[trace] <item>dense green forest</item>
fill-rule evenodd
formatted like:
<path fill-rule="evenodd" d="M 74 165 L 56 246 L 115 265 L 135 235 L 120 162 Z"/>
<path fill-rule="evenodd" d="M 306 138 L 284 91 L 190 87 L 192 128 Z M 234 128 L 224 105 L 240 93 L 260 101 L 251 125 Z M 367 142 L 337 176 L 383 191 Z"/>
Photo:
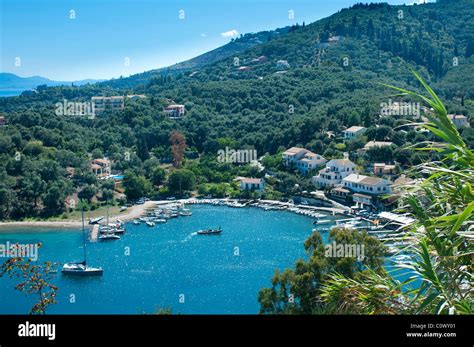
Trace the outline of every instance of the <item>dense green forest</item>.
<path fill-rule="evenodd" d="M 416 69 L 445 101 L 449 113 L 464 114 L 473 120 L 474 32 L 474 0 L 449 1 L 445 0 L 434 4 L 411 6 L 391 6 L 384 4 L 359 4 L 314 23 L 296 25 L 278 34 L 271 31 L 258 35 L 260 42 L 217 61 L 205 61 L 173 74 L 157 71 L 80 87 L 38 87 L 36 92 L 28 92 L 18 97 L 0 98 L 0 111 L 9 123 L 0 129 L 0 219 L 58 215 L 65 211 L 64 200 L 75 193 L 90 201 L 104 202 L 113 199 L 113 183 L 99 180 L 90 172 L 90 159 L 107 157 L 113 161 L 112 169 L 125 173 L 125 195 L 131 199 L 141 195 L 156 196 L 178 195 L 190 191 L 216 195 L 239 194 L 233 179 L 237 176 L 260 176 L 264 174 L 251 166 L 220 163 L 216 160 L 216 152 L 226 146 L 237 149 L 256 149 L 265 167 L 277 173 L 266 194 L 274 198 L 289 197 L 296 182 L 303 188 L 310 186 L 307 179 L 281 169 L 279 153 L 290 146 L 302 146 L 329 158 L 339 158 L 345 150 L 362 166 L 364 159 L 353 155 L 368 140 L 392 141 L 395 145 L 386 153 L 370 152 L 368 160 L 386 159 L 407 167 L 420 162 L 431 154 L 415 152 L 404 148 L 431 139 L 432 135 L 404 125 L 416 120 L 408 116 L 380 116 L 380 103 L 392 100 L 414 102 L 410 98 L 397 96 L 381 83 L 418 88 L 409 69 Z M 55 104 L 64 100 L 84 102 L 97 95 L 125 95 L 137 93 L 145 94 L 147 99 L 127 100 L 124 110 L 104 112 L 92 119 L 84 116 L 64 116 L 55 114 Z M 170 135 L 175 129 L 184 135 L 187 147 L 181 169 L 171 168 Z M 364 139 L 343 141 L 341 131 L 351 125 L 362 125 L 368 128 Z M 181 119 L 168 119 L 162 109 L 172 102 L 186 105 L 186 115 Z M 471 148 L 474 143 L 474 131 L 467 127 L 460 133 Z M 185 189 L 176 185 L 177 176 L 187 182 Z M 289 65 L 282 68 L 277 62 L 285 59 Z M 68 175 L 66 168 L 74 168 L 73 176 Z M 263 55 L 267 59 L 256 62 Z"/>

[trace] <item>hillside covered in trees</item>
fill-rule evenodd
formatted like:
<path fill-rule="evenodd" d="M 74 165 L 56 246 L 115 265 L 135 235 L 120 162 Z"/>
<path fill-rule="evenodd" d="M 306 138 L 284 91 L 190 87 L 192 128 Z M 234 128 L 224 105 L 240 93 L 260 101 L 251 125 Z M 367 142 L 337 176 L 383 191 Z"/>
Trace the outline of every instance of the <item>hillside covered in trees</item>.
<path fill-rule="evenodd" d="M 359 140 L 343 141 L 341 131 L 354 124 L 367 127 L 366 139 L 393 142 L 396 146 L 387 153 L 372 153 L 403 165 L 417 164 L 426 153 L 416 153 L 403 147 L 429 140 L 431 135 L 403 125 L 416 120 L 405 116 L 380 116 L 380 104 L 389 100 L 415 101 L 394 95 L 383 83 L 418 89 L 410 69 L 416 69 L 446 102 L 449 113 L 466 115 L 473 122 L 474 36 L 474 0 L 440 1 L 432 4 L 409 6 L 391 6 L 384 4 L 359 4 L 311 24 L 296 25 L 277 35 L 270 31 L 259 36 L 259 42 L 213 61 L 191 65 L 175 73 L 154 72 L 81 87 L 38 87 L 36 92 L 0 100 L 0 111 L 9 124 L 0 130 L 0 219 L 15 219 L 30 216 L 56 215 L 65 211 L 64 200 L 75 193 L 89 200 L 95 196 L 104 201 L 110 198 L 113 183 L 97 180 L 90 170 L 90 159 L 108 157 L 114 162 L 112 169 L 126 173 L 125 186 L 139 187 L 139 192 L 149 196 L 177 195 L 175 169 L 163 169 L 171 160 L 170 135 L 175 129 L 184 135 L 187 147 L 181 171 L 188 182 L 187 190 L 211 188 L 220 194 L 232 192 L 232 180 L 236 175 L 263 176 L 249 165 L 238 166 L 216 161 L 217 150 L 227 147 L 255 149 L 267 168 L 279 170 L 279 152 L 291 146 L 301 146 L 330 158 L 340 158 L 345 151 L 354 152 L 365 144 Z M 106 111 L 94 117 L 56 115 L 56 103 L 66 101 L 87 102 L 92 96 L 144 94 L 147 98 L 126 101 L 124 110 Z M 306 184 L 284 171 L 277 176 L 272 197 L 277 198 L 290 194 L 294 183 Z M 162 109 L 171 103 L 185 104 L 186 115 L 179 119 L 168 119 Z M 471 148 L 474 143 L 474 131 L 467 127 L 461 134 Z M 74 175 L 68 174 L 67 168 L 74 168 Z"/>

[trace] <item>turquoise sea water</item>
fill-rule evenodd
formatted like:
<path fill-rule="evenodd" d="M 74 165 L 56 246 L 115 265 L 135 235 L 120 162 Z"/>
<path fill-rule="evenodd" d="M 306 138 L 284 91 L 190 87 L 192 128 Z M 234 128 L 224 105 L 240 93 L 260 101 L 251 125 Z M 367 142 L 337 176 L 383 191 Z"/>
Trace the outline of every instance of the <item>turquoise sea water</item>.
<path fill-rule="evenodd" d="M 154 313 L 160 307 L 172 308 L 173 313 L 210 314 L 231 314 L 258 313 L 259 307 L 257 299 L 259 288 L 271 286 L 270 280 L 276 268 L 282 269 L 293 265 L 296 259 L 305 257 L 303 242 L 311 233 L 313 219 L 284 211 L 266 211 L 255 208 L 236 209 L 227 207 L 204 205 L 190 206 L 192 217 L 180 217 L 150 228 L 143 224 L 137 226 L 127 223 L 127 233 L 118 241 L 87 243 L 88 263 L 92 266 L 101 266 L 105 270 L 102 278 L 77 278 L 64 276 L 58 273 L 54 282 L 59 287 L 58 304 L 51 307 L 49 313 L 62 313 L 66 314 L 85 313 L 99 314 Z M 0 243 L 13 242 L 28 243 L 41 241 L 43 245 L 40 251 L 40 261 L 47 260 L 62 263 L 82 259 L 82 235 L 80 231 L 44 231 L 0 232 Z M 16 314 L 28 312 L 33 301 L 13 289 L 15 282 L 6 278 L 0 278 L 0 313 Z M 200 229 L 219 226 L 224 230 L 220 236 L 199 236 L 194 233 Z M 70 294 L 75 294 L 76 303 L 69 303 Z M 127 246 L 131 255 L 125 255 Z M 322 235 L 327 238 L 327 231 Z"/>
<path fill-rule="evenodd" d="M 0 89 L 0 97 L 6 97 L 17 96 L 21 94 L 24 90 L 25 89 Z"/>

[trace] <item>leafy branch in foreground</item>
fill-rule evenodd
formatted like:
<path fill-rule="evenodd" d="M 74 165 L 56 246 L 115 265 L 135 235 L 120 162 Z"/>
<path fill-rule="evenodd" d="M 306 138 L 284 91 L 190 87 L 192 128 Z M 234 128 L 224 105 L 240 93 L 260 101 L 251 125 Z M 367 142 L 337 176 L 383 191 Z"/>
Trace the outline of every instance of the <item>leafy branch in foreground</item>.
<path fill-rule="evenodd" d="M 433 113 L 427 116 L 428 122 L 421 125 L 439 138 L 442 142 L 431 142 L 417 150 L 436 151 L 442 160 L 422 163 L 417 168 L 425 177 L 418 186 L 405 187 L 402 198 L 405 204 L 401 209 L 416 218 L 407 233 L 406 238 L 412 240 L 411 245 L 407 250 L 410 255 L 410 260 L 396 266 L 409 270 L 421 284 L 414 288 L 398 285 L 388 273 L 381 278 L 380 273 L 368 272 L 358 279 L 350 279 L 341 275 L 332 275 L 330 280 L 323 287 L 321 297 L 327 301 L 337 300 L 340 304 L 340 312 L 344 312 L 344 308 L 349 306 L 361 313 L 376 313 L 380 312 L 426 314 L 473 314 L 473 270 L 474 190 L 474 153 L 463 141 L 452 121 L 448 118 L 446 109 L 437 95 L 416 72 L 413 72 L 428 94 L 427 96 L 393 86 L 388 87 L 421 100 L 433 109 Z M 342 290 L 347 287 L 351 289 Z"/>
<path fill-rule="evenodd" d="M 38 300 L 30 310 L 30 314 L 45 314 L 48 307 L 56 303 L 56 293 L 58 289 L 56 286 L 50 283 L 54 276 L 53 268 L 54 264 L 50 262 L 46 262 L 42 265 L 33 264 L 33 260 L 20 257 L 14 257 L 6 260 L 4 263 L 0 265 L 0 277 L 6 275 L 13 279 L 20 279 L 19 283 L 15 285 L 15 289 L 26 294 L 35 294 L 38 296 Z"/>

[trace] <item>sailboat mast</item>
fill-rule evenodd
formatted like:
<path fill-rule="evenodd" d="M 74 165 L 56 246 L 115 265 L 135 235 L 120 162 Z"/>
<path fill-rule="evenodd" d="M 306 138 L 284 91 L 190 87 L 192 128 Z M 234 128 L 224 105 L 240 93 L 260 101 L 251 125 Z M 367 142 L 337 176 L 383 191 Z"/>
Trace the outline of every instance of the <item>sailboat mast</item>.
<path fill-rule="evenodd" d="M 84 211 L 83 207 L 81 211 L 82 217 L 82 224 L 83 242 L 84 260 L 85 265 L 86 263 L 86 239 L 85 234 L 84 217 Z"/>

